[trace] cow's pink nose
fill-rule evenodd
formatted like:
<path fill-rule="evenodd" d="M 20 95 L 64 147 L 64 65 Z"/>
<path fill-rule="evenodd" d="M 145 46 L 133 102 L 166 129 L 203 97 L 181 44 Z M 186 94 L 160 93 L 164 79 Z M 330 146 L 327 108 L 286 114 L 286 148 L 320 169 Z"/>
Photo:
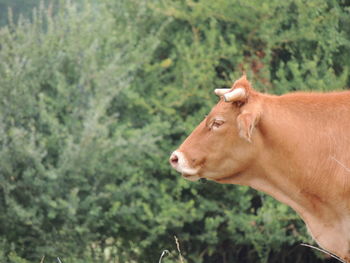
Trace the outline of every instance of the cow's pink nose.
<path fill-rule="evenodd" d="M 178 165 L 179 159 L 176 153 L 173 153 L 170 157 L 169 161 L 172 166 L 175 167 Z"/>

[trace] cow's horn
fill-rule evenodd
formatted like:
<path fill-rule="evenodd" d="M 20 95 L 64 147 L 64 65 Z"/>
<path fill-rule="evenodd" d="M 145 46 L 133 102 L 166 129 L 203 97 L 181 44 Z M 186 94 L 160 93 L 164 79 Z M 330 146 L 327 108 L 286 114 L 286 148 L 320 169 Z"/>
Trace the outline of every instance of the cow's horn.
<path fill-rule="evenodd" d="M 224 94 L 229 92 L 231 90 L 227 88 L 228 89 L 215 89 L 215 91 L 214 91 L 217 96 L 223 96 Z"/>
<path fill-rule="evenodd" d="M 230 92 L 223 95 L 226 102 L 230 102 L 237 101 L 244 99 L 246 99 L 246 92 L 244 88 L 237 88 Z"/>

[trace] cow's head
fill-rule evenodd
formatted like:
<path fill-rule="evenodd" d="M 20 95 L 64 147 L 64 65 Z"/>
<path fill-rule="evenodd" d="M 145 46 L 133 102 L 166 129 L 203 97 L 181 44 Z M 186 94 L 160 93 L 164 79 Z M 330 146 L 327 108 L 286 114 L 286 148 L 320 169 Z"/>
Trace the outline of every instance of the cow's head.
<path fill-rule="evenodd" d="M 177 150 L 173 152 L 169 160 L 172 167 L 182 174 L 186 179 L 194 181 L 203 178 L 219 181 L 224 181 L 225 179 L 241 175 L 250 165 L 254 160 L 258 153 L 258 149 L 255 144 L 258 137 L 256 126 L 258 125 L 261 114 L 261 110 L 259 102 L 259 93 L 254 91 L 245 76 L 243 76 L 233 84 L 232 89 L 218 89 L 214 91 L 220 98 L 219 102 L 199 125 L 181 145 Z"/>

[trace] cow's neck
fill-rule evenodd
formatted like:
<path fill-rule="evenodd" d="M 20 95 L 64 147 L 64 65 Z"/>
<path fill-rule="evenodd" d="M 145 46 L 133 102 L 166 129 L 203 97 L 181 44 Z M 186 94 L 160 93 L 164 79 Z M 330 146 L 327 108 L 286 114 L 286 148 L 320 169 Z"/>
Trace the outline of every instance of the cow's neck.
<path fill-rule="evenodd" d="M 341 147 L 350 147 L 350 145 L 338 145 L 331 129 L 327 130 L 324 123 L 317 123 L 317 116 L 312 116 L 308 113 L 301 114 L 297 111 L 290 110 L 285 104 L 281 107 L 277 102 L 275 110 L 273 103 L 269 101 L 269 105 L 263 115 L 256 137 L 256 142 L 263 149 L 255 164 L 243 175 L 236 181 L 232 178 L 232 183 L 245 184 L 270 195 L 293 208 L 303 219 L 312 235 L 319 245 L 332 252 L 341 252 L 341 257 L 350 261 L 350 204 L 343 199 L 349 194 L 350 171 L 342 161 L 350 162 L 350 160 L 337 160 Z M 311 123 L 314 119 L 316 123 Z"/>
<path fill-rule="evenodd" d="M 350 218 L 349 214 L 341 207 L 339 207 L 339 203 L 330 203 L 323 197 L 318 196 L 312 189 L 298 187 L 297 184 L 283 178 L 284 173 L 275 169 L 271 170 L 263 176 L 252 176 L 250 180 L 247 184 L 251 187 L 264 192 L 270 195 L 281 202 L 286 204 L 294 209 L 302 218 L 306 224 L 311 235 L 317 242 L 322 247 L 331 252 L 336 253 L 340 250 L 342 251 L 341 257 L 344 258 L 349 257 L 347 260 L 350 260 L 349 246 L 350 238 L 347 236 L 350 231 L 350 226 L 349 222 Z"/>

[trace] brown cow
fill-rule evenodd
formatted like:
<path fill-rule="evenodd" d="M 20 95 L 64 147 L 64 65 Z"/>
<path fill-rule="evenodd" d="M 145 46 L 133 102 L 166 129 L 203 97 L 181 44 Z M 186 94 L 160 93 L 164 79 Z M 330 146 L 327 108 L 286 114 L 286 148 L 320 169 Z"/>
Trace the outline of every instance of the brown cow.
<path fill-rule="evenodd" d="M 227 90 L 219 89 L 214 91 L 222 98 L 208 115 L 182 144 L 170 157 L 170 164 L 187 179 L 194 180 L 205 178 L 221 183 L 247 185 L 270 195 L 293 208 L 305 222 L 311 234 L 320 246 L 350 263 L 350 96 L 350 92 L 314 93 L 305 93 L 301 92 L 277 96 L 263 94 L 253 90 L 245 75 L 233 84 L 232 88 Z"/>

